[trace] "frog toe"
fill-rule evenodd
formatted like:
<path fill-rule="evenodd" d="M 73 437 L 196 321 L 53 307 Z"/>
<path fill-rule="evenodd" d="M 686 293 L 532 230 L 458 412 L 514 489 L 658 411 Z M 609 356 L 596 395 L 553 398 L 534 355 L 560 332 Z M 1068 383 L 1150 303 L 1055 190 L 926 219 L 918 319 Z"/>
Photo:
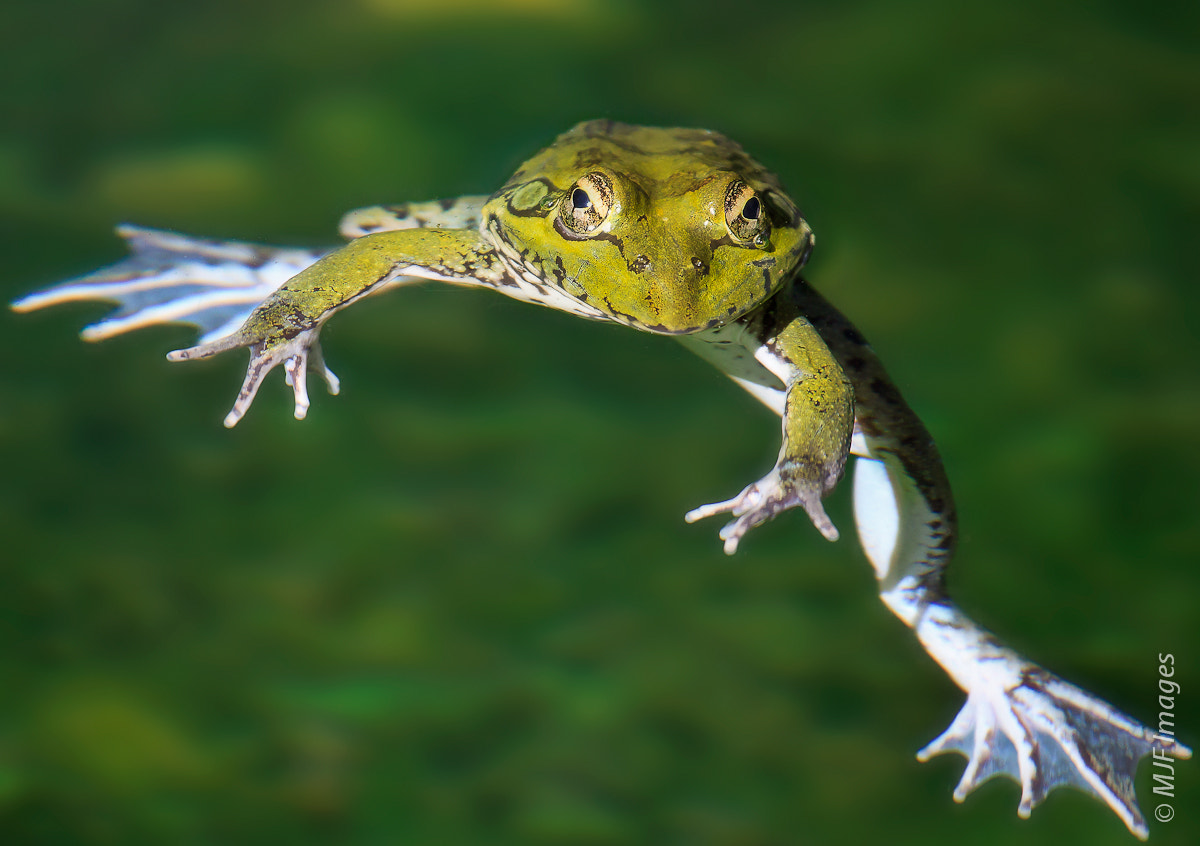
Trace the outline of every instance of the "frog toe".
<path fill-rule="evenodd" d="M 267 374 L 285 358 L 263 354 L 263 344 L 251 345 L 251 357 L 244 380 L 233 406 L 222 422 L 226 428 L 234 428 L 250 407 L 259 389 Z M 302 377 L 299 388 L 293 387 L 297 394 L 297 418 L 302 419 L 304 414 L 300 409 L 300 396 L 303 396 L 304 409 L 307 409 L 307 394 Z"/>
<path fill-rule="evenodd" d="M 717 535 L 724 541 L 723 551 L 728 555 L 735 555 L 741 539 L 749 530 L 759 524 L 753 520 L 753 514 L 744 514 L 725 525 Z"/>
<path fill-rule="evenodd" d="M 732 514 L 736 518 L 728 523 L 721 529 L 719 536 L 724 542 L 724 553 L 731 555 L 736 552 L 741 537 L 750 529 L 766 520 L 772 515 L 760 516 L 760 511 L 769 500 L 763 489 L 763 482 L 758 482 L 748 486 L 736 497 L 721 502 L 702 505 L 688 512 L 683 519 L 690 524 L 712 516 L 724 513 Z"/>
<path fill-rule="evenodd" d="M 310 368 L 317 372 L 324 380 L 330 394 L 336 395 L 340 389 L 340 382 L 324 362 L 319 343 L 314 343 L 310 348 L 302 349 L 284 361 L 285 383 L 293 388 L 294 398 L 294 416 L 298 421 L 306 418 L 310 403 L 307 387 L 307 374 Z"/>
<path fill-rule="evenodd" d="M 284 364 L 285 370 L 285 381 L 293 390 L 295 399 L 294 414 L 295 419 L 302 420 L 306 417 L 310 402 L 307 389 L 307 376 L 308 364 L 306 355 L 300 354 L 287 359 Z"/>
<path fill-rule="evenodd" d="M 1135 799 L 1134 778 L 1140 758 L 1151 754 L 1156 760 L 1191 757 L 1191 750 L 1159 736 L 1090 694 L 1031 664 L 1015 665 L 1008 660 L 995 666 L 980 667 L 966 703 L 948 729 L 916 755 L 921 762 L 946 752 L 960 752 L 968 763 L 953 796 L 959 802 L 992 776 L 1009 776 L 1022 787 L 1017 816 L 1024 818 L 1056 787 L 1072 787 L 1094 796 L 1109 806 L 1135 836 L 1145 840 L 1149 831 Z"/>
<path fill-rule="evenodd" d="M 828 540 L 832 542 L 837 541 L 841 535 L 825 511 L 820 493 L 815 489 L 801 491 L 797 493 L 798 503 L 804 510 L 817 530 Z"/>
<path fill-rule="evenodd" d="M 217 339 L 190 347 L 169 352 L 166 357 L 168 361 L 176 362 L 202 359 L 212 357 L 226 351 L 248 345 L 248 341 L 239 331 Z"/>
<path fill-rule="evenodd" d="M 318 373 L 326 384 L 327 391 L 331 395 L 336 395 L 340 393 L 340 379 L 330 370 L 325 361 L 320 343 L 316 342 L 311 346 L 310 357 L 310 367 Z"/>
<path fill-rule="evenodd" d="M 722 513 L 729 513 L 735 518 L 721 529 L 719 536 L 724 542 L 724 551 L 730 555 L 735 553 L 741 539 L 749 530 L 770 520 L 783 511 L 798 506 L 803 508 L 822 535 L 831 541 L 839 539 L 838 531 L 824 510 L 818 486 L 789 481 L 785 482 L 777 470 L 773 470 L 769 475 L 745 488 L 738 496 L 726 501 L 701 506 L 685 514 L 685 521 L 690 523 Z"/>
<path fill-rule="evenodd" d="M 702 505 L 691 510 L 684 515 L 685 522 L 692 523 L 723 513 L 732 512 L 736 507 L 738 502 L 737 498 L 721 502 Z"/>

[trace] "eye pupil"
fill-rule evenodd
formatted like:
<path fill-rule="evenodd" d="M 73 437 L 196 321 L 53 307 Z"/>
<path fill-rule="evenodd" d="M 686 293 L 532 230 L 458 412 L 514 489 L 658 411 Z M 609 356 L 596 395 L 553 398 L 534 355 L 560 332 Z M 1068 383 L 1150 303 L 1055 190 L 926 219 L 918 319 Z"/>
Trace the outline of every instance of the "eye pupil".
<path fill-rule="evenodd" d="M 597 171 L 586 174 L 579 179 L 571 188 L 567 189 L 565 197 L 558 195 L 562 201 L 559 213 L 555 222 L 556 227 L 563 227 L 559 231 L 563 235 L 563 229 L 578 236 L 589 237 L 600 230 L 612 211 L 620 207 L 614 202 L 615 196 L 611 180 L 606 174 Z"/>
<path fill-rule="evenodd" d="M 770 226 L 768 212 L 763 201 L 750 186 L 740 179 L 736 179 L 728 184 L 725 194 L 725 221 L 729 231 L 736 241 L 745 246 L 752 244 L 761 249 L 767 249 Z"/>

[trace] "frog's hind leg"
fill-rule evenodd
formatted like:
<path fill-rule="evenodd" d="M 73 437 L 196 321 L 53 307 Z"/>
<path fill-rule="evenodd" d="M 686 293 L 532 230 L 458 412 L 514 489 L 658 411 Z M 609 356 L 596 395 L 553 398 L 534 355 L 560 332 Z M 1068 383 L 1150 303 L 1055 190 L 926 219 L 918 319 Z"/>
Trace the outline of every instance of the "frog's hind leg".
<path fill-rule="evenodd" d="M 960 802 L 983 782 L 995 776 L 1009 776 L 1022 787 L 1018 815 L 1024 818 L 1056 787 L 1069 786 L 1094 795 L 1109 806 L 1135 836 L 1145 840 L 1149 831 L 1135 799 L 1134 778 L 1139 761 L 1150 754 L 1158 767 L 1172 767 L 1171 758 L 1190 758 L 1191 750 L 1175 741 L 1172 733 L 1159 734 L 1006 647 L 947 598 L 942 578 L 943 555 L 938 541 L 937 518 L 912 485 L 912 477 L 889 465 L 895 457 L 880 450 L 883 459 L 857 457 L 854 480 L 855 515 L 862 544 L 879 577 L 882 601 L 914 631 L 925 650 L 967 695 L 967 700 L 949 728 L 917 754 L 920 761 L 951 751 L 963 754 L 969 762 L 953 795 Z"/>
<path fill-rule="evenodd" d="M 290 278 L 320 258 L 327 250 L 270 247 L 251 243 L 196 238 L 159 230 L 122 224 L 116 231 L 127 243 L 131 253 L 126 259 L 100 270 L 29 295 L 11 304 L 15 310 L 24 312 L 68 302 L 98 300 L 118 303 L 118 308 L 102 320 L 85 328 L 80 335 L 87 341 L 98 341 L 154 324 L 181 323 L 199 327 L 202 343 L 217 340 L 234 332 L 258 305 Z"/>
<path fill-rule="evenodd" d="M 1055 676 L 1005 646 L 966 615 L 948 597 L 944 575 L 955 549 L 956 513 L 950 486 L 930 435 L 905 402 L 868 345 L 842 315 L 810 287 L 798 286 L 792 292 L 855 384 L 856 428 L 850 449 L 854 456 L 854 512 L 859 538 L 877 576 L 881 600 L 915 634 L 924 649 L 968 696 L 950 728 L 918 753 L 921 760 L 952 750 L 967 756 L 968 764 L 954 795 L 959 802 L 986 779 L 1004 774 L 1022 787 L 1018 814 L 1024 818 L 1057 786 L 1075 787 L 1100 799 L 1115 812 L 1135 836 L 1145 839 L 1149 831 L 1135 800 L 1134 777 L 1140 759 L 1152 755 L 1156 774 L 1173 767 L 1172 758 L 1189 758 L 1192 752 L 1165 729 L 1156 733 L 1083 690 Z"/>

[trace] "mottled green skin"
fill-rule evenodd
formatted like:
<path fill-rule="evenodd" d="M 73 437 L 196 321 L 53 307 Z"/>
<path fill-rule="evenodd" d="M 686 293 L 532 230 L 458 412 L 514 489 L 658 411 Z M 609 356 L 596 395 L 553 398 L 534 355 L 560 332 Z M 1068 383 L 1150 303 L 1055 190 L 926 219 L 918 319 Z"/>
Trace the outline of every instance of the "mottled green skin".
<path fill-rule="evenodd" d="M 648 128 L 594 120 L 571 129 L 521 167 L 484 207 L 485 224 L 496 242 L 511 245 L 535 273 L 620 322 L 657 333 L 688 333 L 729 322 L 767 300 L 804 261 L 812 244 L 812 232 L 776 178 L 725 136 L 705 130 Z M 613 190 L 607 217 L 592 233 L 577 235 L 563 225 L 562 207 L 576 181 L 594 172 L 607 176 Z M 727 223 L 726 192 L 734 182 L 745 182 L 761 200 L 767 221 L 759 241 L 736 236 Z"/>

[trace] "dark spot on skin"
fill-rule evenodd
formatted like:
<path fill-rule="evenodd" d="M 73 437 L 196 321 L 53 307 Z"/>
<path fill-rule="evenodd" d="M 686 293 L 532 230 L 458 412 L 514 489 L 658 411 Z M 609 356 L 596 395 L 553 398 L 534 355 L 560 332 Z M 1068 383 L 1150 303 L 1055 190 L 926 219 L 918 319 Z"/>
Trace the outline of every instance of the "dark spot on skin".
<path fill-rule="evenodd" d="M 915 590 L 920 595 L 924 594 L 931 602 L 936 602 L 945 598 L 946 594 L 941 568 L 945 566 L 943 562 L 936 567 L 931 564 L 929 570 L 921 574 L 919 587 Z"/>
<path fill-rule="evenodd" d="M 719 239 L 715 239 L 710 242 L 710 251 L 715 253 L 716 249 L 721 246 L 740 246 L 733 241 L 731 236 L 727 234 Z"/>
<path fill-rule="evenodd" d="M 439 205 L 443 211 L 449 211 L 455 204 L 456 200 L 447 198 L 439 201 Z"/>
<path fill-rule="evenodd" d="M 565 281 L 566 275 L 565 267 L 561 256 L 555 256 L 555 265 L 551 267 L 551 271 L 557 281 L 561 284 Z"/>
<path fill-rule="evenodd" d="M 870 383 L 870 389 L 884 401 L 890 405 L 896 405 L 902 403 L 901 397 L 897 389 L 890 382 L 877 378 Z"/>
<path fill-rule="evenodd" d="M 388 207 L 388 209 L 397 220 L 404 220 L 408 218 L 410 214 L 409 210 L 403 206 Z"/>
<path fill-rule="evenodd" d="M 847 366 L 854 371 L 861 371 L 864 367 L 866 363 L 862 358 L 856 357 L 852 357 L 846 361 Z"/>
<path fill-rule="evenodd" d="M 574 161 L 574 167 L 577 169 L 584 169 L 591 168 L 597 165 L 602 164 L 610 158 L 602 148 L 598 147 L 581 149 L 576 155 Z"/>
<path fill-rule="evenodd" d="M 704 276 L 708 275 L 709 271 L 709 265 L 698 257 L 693 257 L 691 263 L 698 273 L 699 275 Z"/>
<path fill-rule="evenodd" d="M 757 260 L 752 262 L 752 265 L 761 268 L 774 266 L 776 263 L 776 257 L 768 257 L 766 258 Z"/>
<path fill-rule="evenodd" d="M 1041 667 L 1028 667 L 1022 670 L 1022 678 L 1021 685 L 1029 687 L 1039 690 L 1044 690 L 1048 685 L 1052 677 L 1050 673 Z"/>
<path fill-rule="evenodd" d="M 623 240 L 610 233 L 603 232 L 592 235 L 592 240 L 601 241 L 607 241 L 615 244 L 620 254 L 624 257 L 624 247 Z"/>
<path fill-rule="evenodd" d="M 629 265 L 629 270 L 635 273 L 644 273 L 651 265 L 651 261 L 646 255 L 637 255 Z"/>
<path fill-rule="evenodd" d="M 843 330 L 843 337 L 852 343 L 860 345 L 866 345 L 866 340 L 857 330 L 851 327 L 848 327 Z"/>

